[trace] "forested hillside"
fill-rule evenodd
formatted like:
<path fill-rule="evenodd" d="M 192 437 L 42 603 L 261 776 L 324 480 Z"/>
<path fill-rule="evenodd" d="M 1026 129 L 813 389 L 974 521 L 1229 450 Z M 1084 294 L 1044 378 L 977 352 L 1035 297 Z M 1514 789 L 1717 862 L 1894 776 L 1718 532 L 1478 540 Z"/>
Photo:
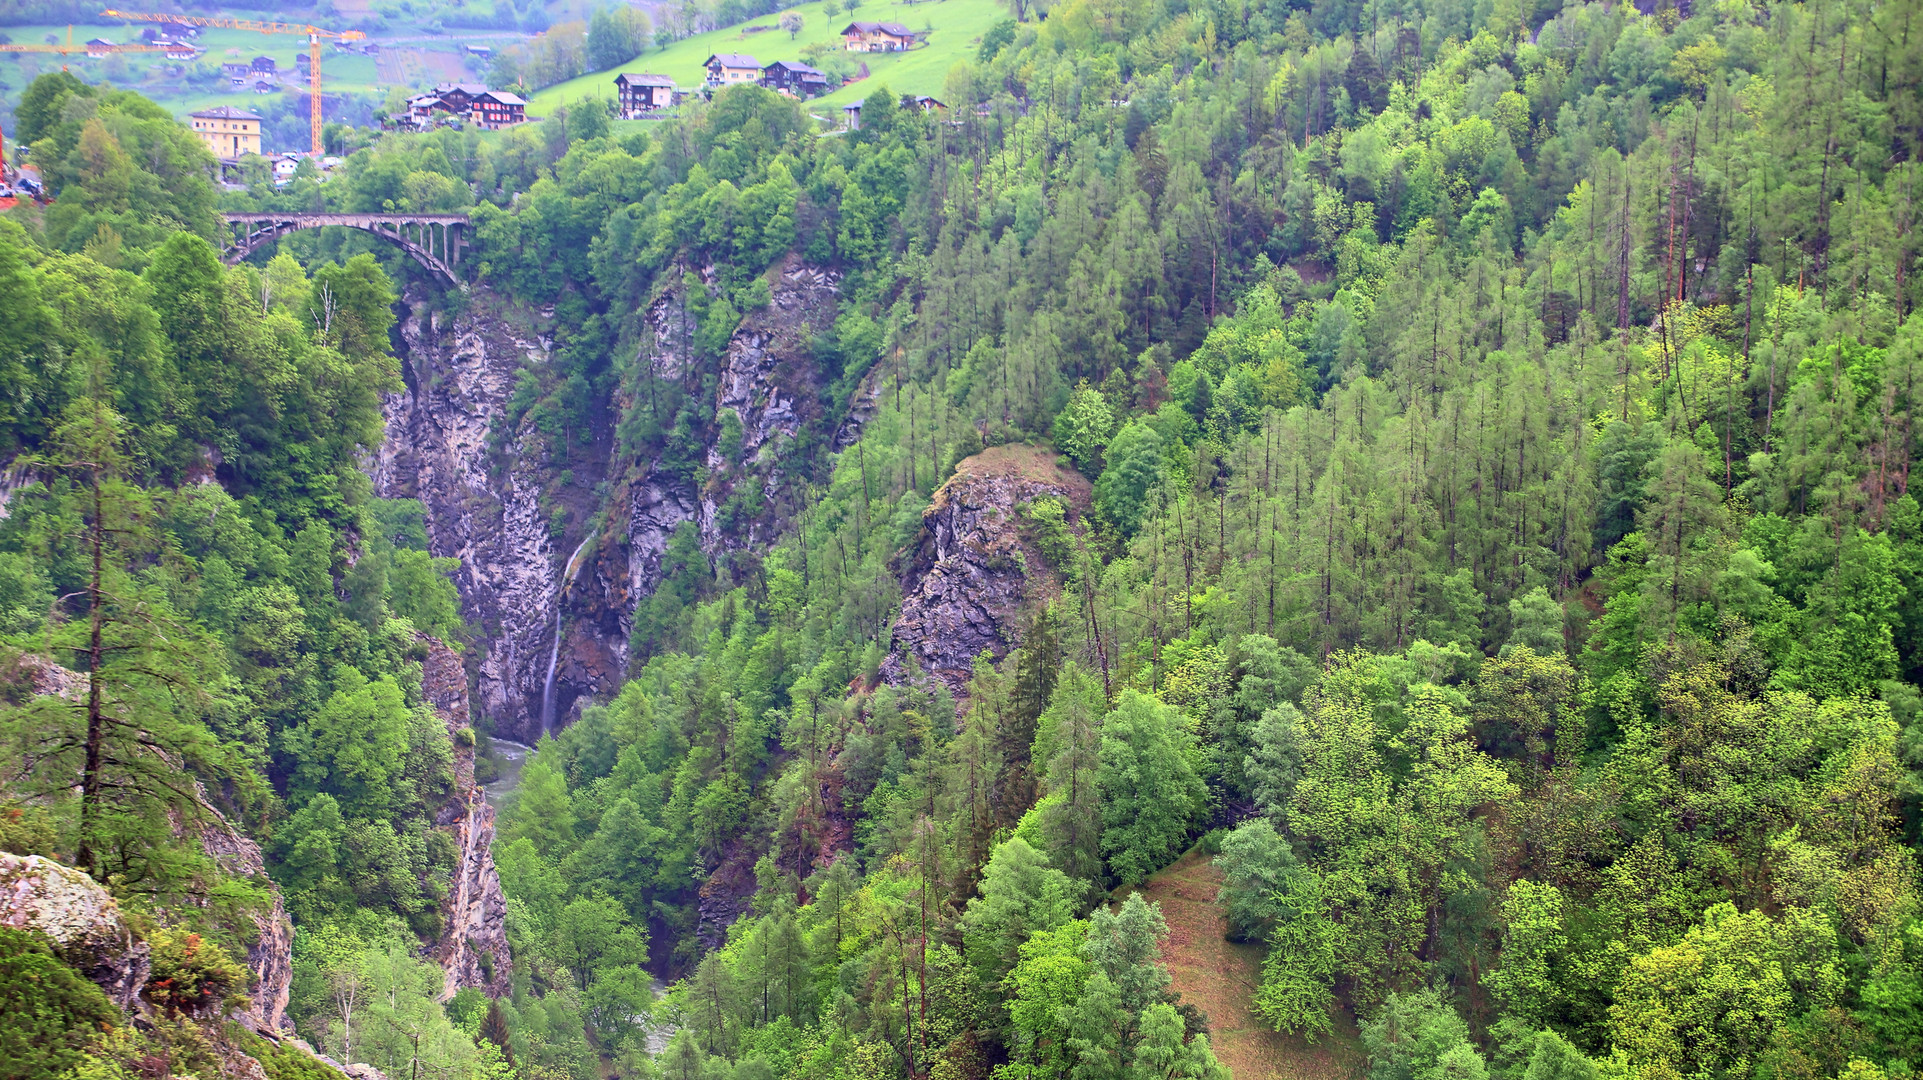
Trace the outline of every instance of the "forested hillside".
<path fill-rule="evenodd" d="M 1192 850 L 1215 860 L 1229 935 L 1267 949 L 1253 1010 L 1297 1042 L 1359 1040 L 1372 1080 L 1901 1078 L 1923 1063 L 1923 917 L 1917 881 L 1923 730 L 1923 512 L 1907 487 L 1923 404 L 1916 163 L 1923 117 L 1923 10 L 1913 3 L 1522 6 L 1414 0 L 1310 6 L 1068 0 L 991 31 L 930 113 L 876 86 L 854 132 L 821 133 L 795 102 L 742 86 L 645 130 L 584 107 L 517 130 L 381 137 L 331 178 L 215 195 L 195 145 L 134 95 L 43 78 L 20 112 L 59 201 L 0 224 L 9 491 L 0 575 L 14 667 L 4 847 L 80 865 L 158 927 L 193 926 L 238 956 L 222 907 L 261 903 L 170 822 L 210 801 L 257 838 L 295 927 L 289 1019 L 327 1053 L 412 1075 L 1048 1078 L 1222 1077 L 1205 1014 L 1177 992 L 1160 958 L 1168 923 L 1135 887 Z M 536 739 L 495 841 L 510 957 L 484 953 L 485 979 L 448 979 L 434 966 L 454 852 L 440 810 L 497 758 L 488 733 Z M 469 212 L 471 281 L 451 289 L 364 233 L 303 233 L 231 270 L 215 257 L 223 207 Z M 421 673 L 450 644 L 463 649 L 480 732 L 440 721 Z M 81 1032 L 72 1054 L 98 1071 L 132 1059 Z"/>

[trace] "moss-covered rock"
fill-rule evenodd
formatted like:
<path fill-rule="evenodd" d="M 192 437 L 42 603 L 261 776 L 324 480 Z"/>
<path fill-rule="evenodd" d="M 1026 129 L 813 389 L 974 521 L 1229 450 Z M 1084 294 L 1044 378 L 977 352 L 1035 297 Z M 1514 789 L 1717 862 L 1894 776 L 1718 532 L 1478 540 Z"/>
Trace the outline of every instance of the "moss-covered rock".
<path fill-rule="evenodd" d="M 41 856 L 0 853 L 0 925 L 38 932 L 48 939 L 57 955 L 97 985 L 121 1009 L 131 1009 L 150 972 L 149 947 L 132 932 L 112 896 L 84 872 Z"/>

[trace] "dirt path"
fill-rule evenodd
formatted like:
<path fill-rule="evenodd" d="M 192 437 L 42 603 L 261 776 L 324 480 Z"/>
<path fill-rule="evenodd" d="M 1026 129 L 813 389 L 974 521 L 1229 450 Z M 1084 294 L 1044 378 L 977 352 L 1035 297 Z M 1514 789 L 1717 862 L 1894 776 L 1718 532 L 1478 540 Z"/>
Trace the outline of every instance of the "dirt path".
<path fill-rule="evenodd" d="M 1259 944 L 1233 944 L 1224 938 L 1224 916 L 1213 900 L 1222 878 L 1206 856 L 1193 852 L 1149 880 L 1143 892 L 1160 905 L 1170 932 L 1162 956 L 1182 997 L 1209 1014 L 1213 1049 L 1219 1060 L 1231 1070 L 1235 1080 L 1359 1080 L 1365 1073 L 1355 1030 L 1346 1018 L 1336 1032 L 1314 1044 L 1269 1030 L 1252 1011 L 1252 1000 L 1259 983 L 1263 949 Z"/>

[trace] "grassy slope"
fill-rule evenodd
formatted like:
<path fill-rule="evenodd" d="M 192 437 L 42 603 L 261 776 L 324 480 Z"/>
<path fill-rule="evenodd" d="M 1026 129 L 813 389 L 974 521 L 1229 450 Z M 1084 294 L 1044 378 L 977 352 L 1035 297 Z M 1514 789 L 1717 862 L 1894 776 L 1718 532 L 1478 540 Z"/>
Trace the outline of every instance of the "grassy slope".
<path fill-rule="evenodd" d="M 897 93 L 940 94 L 948 71 L 956 61 L 974 52 L 983 33 L 1009 14 L 1002 0 L 937 0 L 909 5 L 880 0 L 868 0 L 852 15 L 839 13 L 830 21 L 817 4 L 793 8 L 805 19 L 802 31 L 794 40 L 777 28 L 750 34 L 751 26 L 776 27 L 777 15 L 763 16 L 746 24 L 683 39 L 664 50 L 650 50 L 627 64 L 560 83 L 537 92 L 529 103 L 532 115 L 547 115 L 557 107 L 587 97 L 614 98 L 613 76 L 622 72 L 644 72 L 668 75 L 684 88 L 698 87 L 704 76 L 701 64 L 709 55 L 722 52 L 748 53 L 765 65 L 776 60 L 802 60 L 801 49 L 813 41 L 828 41 L 839 46 L 838 30 L 854 19 L 899 22 L 919 32 L 930 28 L 926 44 L 903 54 L 861 54 L 850 59 L 867 61 L 872 77 L 852 82 L 839 91 L 808 103 L 811 112 L 835 117 L 840 105 L 864 99 L 884 84 Z"/>
<path fill-rule="evenodd" d="M 1212 1046 L 1219 1060 L 1230 1069 L 1236 1080 L 1359 1080 L 1365 1070 L 1357 1032 L 1345 1012 L 1336 1031 L 1315 1045 L 1271 1031 L 1250 1009 L 1260 980 L 1263 948 L 1256 944 L 1235 944 L 1226 940 L 1224 915 L 1214 899 L 1222 877 L 1205 856 L 1193 851 L 1149 880 L 1143 891 L 1148 898 L 1159 903 L 1170 931 L 1162 956 L 1183 999 L 1201 1008 L 1210 1017 Z"/>

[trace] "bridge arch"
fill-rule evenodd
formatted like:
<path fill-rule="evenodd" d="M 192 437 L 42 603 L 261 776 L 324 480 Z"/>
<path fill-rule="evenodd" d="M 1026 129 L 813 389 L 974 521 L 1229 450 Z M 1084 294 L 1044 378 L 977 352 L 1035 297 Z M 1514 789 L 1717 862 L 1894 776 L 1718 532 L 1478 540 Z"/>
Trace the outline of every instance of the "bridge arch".
<path fill-rule="evenodd" d="M 261 247 L 298 230 L 337 226 L 357 229 L 375 234 L 399 246 L 424 267 L 453 284 L 460 284 L 454 271 L 465 243 L 463 233 L 469 217 L 461 214 L 338 214 L 316 213 L 228 213 L 223 215 L 233 232 L 221 258 L 230 265 L 236 264 Z"/>

